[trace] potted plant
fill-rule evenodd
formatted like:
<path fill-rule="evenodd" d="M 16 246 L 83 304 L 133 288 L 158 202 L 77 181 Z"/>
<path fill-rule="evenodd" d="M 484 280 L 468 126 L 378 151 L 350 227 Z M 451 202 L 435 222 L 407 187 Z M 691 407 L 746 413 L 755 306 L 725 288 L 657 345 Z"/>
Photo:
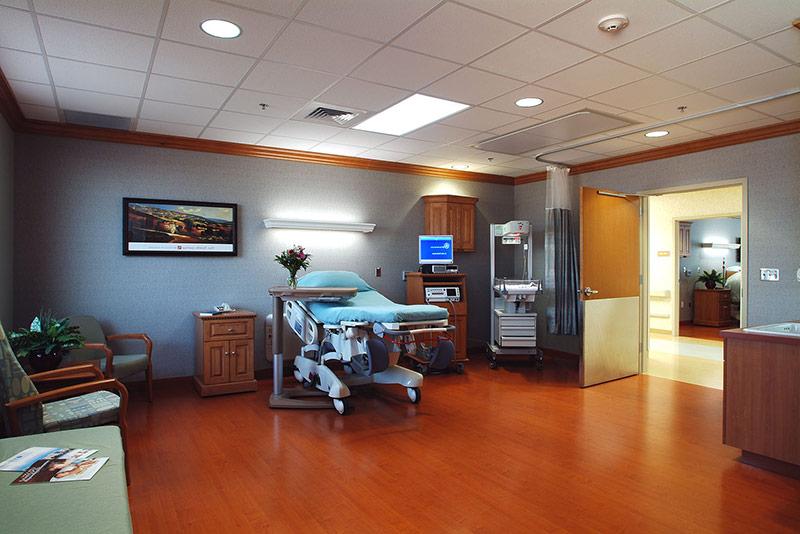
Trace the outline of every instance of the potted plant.
<path fill-rule="evenodd" d="M 286 250 L 275 256 L 275 261 L 285 268 L 290 273 L 287 282 L 288 286 L 293 289 L 297 287 L 297 273 L 300 269 L 307 270 L 310 263 L 311 255 L 305 251 L 304 247 L 295 245 L 293 247 Z"/>
<path fill-rule="evenodd" d="M 78 327 L 70 326 L 68 319 L 56 319 L 51 312 L 40 311 L 38 315 L 34 318 L 29 328 L 22 328 L 9 334 L 9 341 L 18 359 L 25 361 L 36 373 L 56 369 L 60 364 L 63 358 L 70 350 L 82 347 L 85 338 L 79 333 Z"/>
<path fill-rule="evenodd" d="M 707 289 L 712 290 L 716 288 L 717 284 L 724 286 L 724 281 L 722 273 L 718 273 L 714 268 L 709 272 L 704 270 L 702 275 L 698 277 L 698 281 L 704 283 Z"/>

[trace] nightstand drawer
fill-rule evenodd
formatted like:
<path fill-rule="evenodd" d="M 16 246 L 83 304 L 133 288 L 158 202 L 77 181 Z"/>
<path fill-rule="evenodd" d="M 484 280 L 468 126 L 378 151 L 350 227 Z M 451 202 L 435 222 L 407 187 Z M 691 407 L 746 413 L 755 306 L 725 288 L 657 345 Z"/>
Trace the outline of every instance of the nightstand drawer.
<path fill-rule="evenodd" d="M 253 321 L 250 319 L 244 319 L 240 320 L 235 320 L 205 321 L 205 340 L 212 340 L 251 337 L 253 336 Z"/>

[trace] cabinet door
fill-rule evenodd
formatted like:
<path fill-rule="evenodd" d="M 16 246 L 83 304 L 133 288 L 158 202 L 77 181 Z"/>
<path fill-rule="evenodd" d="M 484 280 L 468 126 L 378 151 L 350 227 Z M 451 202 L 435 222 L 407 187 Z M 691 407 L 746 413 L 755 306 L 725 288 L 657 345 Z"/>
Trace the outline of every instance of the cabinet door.
<path fill-rule="evenodd" d="M 458 216 L 456 226 L 456 231 L 460 236 L 461 251 L 467 252 L 471 252 L 475 251 L 474 222 L 474 217 L 475 207 L 471 204 L 462 204 L 458 206 Z"/>
<path fill-rule="evenodd" d="M 230 371 L 229 381 L 233 382 L 253 379 L 253 359 L 254 345 L 252 340 L 242 340 L 238 341 L 229 341 L 230 353 L 229 359 Z"/>
<path fill-rule="evenodd" d="M 461 251 L 463 247 L 463 237 L 459 231 L 461 214 L 460 206 L 451 204 L 447 206 L 447 220 L 448 224 L 446 229 L 445 234 L 453 236 L 453 246 L 455 251 Z"/>
<path fill-rule="evenodd" d="M 440 202 L 428 202 L 425 206 L 425 233 L 429 235 L 445 235 L 449 234 L 448 227 L 448 204 Z"/>
<path fill-rule="evenodd" d="M 203 351 L 204 355 L 204 360 L 203 367 L 204 371 L 203 382 L 208 385 L 215 384 L 224 383 L 229 381 L 229 367 L 228 362 L 229 342 L 223 341 L 210 341 L 204 343 Z"/>

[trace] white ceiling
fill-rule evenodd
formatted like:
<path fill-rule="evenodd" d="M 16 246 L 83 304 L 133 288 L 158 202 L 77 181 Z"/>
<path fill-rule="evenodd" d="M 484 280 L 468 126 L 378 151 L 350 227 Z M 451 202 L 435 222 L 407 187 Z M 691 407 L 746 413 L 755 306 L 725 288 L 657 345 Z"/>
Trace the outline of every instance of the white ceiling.
<path fill-rule="evenodd" d="M 540 170 L 544 166 L 530 158 L 484 152 L 470 147 L 479 141 L 586 108 L 621 116 L 644 125 L 681 116 L 678 106 L 686 106 L 686 115 L 800 87 L 800 32 L 790 25 L 800 14 L 799 0 L 135 0 L 0 0 L 0 64 L 26 117 L 46 121 L 63 121 L 64 109 L 131 117 L 134 130 L 445 167 L 468 164 L 468 170 L 515 176 Z M 670 136 L 652 140 L 637 133 L 550 156 L 572 164 L 794 119 L 800 115 L 800 97 L 795 96 L 670 127 Z M 399 138 L 299 120 L 315 105 L 345 106 L 375 113 L 417 92 L 471 104 L 467 110 Z M 242 36 L 232 40 L 214 39 L 198 28 L 209 17 L 230 20 L 242 27 Z M 598 19 L 617 12 L 629 16 L 630 26 L 616 35 L 598 31 Z M 542 97 L 543 106 L 519 109 L 513 103 L 524 96 Z M 552 146 L 563 146 L 574 140 L 554 138 Z"/>

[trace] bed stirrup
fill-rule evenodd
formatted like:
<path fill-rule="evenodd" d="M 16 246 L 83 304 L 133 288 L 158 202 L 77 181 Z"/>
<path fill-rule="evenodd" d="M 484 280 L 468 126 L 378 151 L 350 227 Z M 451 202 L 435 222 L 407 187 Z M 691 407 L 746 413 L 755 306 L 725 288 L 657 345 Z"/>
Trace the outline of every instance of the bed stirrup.
<path fill-rule="evenodd" d="M 435 370 L 443 370 L 448 368 L 455 354 L 455 348 L 454 344 L 451 340 L 444 338 L 440 338 L 438 344 L 430 350 L 429 368 Z"/>
<path fill-rule="evenodd" d="M 360 375 L 369 376 L 385 370 L 389 367 L 389 353 L 384 343 L 379 339 L 371 338 L 366 341 L 367 350 L 366 354 L 360 354 L 352 357 L 350 364 L 355 372 Z"/>

